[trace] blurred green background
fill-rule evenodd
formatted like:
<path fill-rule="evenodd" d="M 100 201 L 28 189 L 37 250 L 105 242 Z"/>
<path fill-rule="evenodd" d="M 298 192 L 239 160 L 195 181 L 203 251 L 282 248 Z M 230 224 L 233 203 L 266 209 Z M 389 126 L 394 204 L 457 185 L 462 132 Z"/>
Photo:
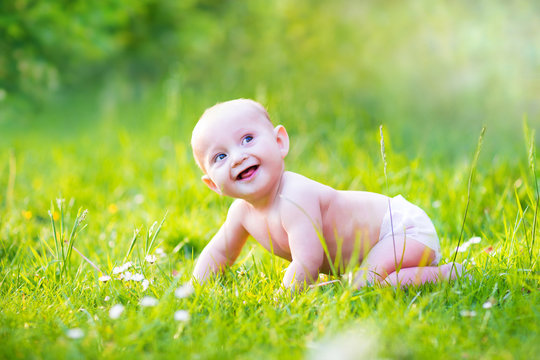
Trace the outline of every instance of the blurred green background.
<path fill-rule="evenodd" d="M 189 149 L 191 129 L 205 108 L 217 102 L 239 97 L 253 98 L 266 105 L 274 122 L 286 125 L 293 144 L 287 162 L 288 168 L 339 188 L 350 188 L 392 193 L 411 192 L 416 198 L 420 191 L 408 180 L 423 177 L 426 169 L 462 194 L 481 125 L 488 125 L 479 170 L 485 177 L 504 176 L 507 168 L 522 167 L 527 156 L 522 126 L 525 116 L 533 129 L 539 127 L 540 53 L 540 3 L 525 1 L 282 1 L 142 0 L 134 3 L 121 1 L 40 1 L 18 0 L 0 2 L 0 185 L 6 208 L 29 209 L 42 215 L 56 196 L 73 197 L 84 207 L 102 209 L 125 202 L 125 213 L 135 217 L 127 227 L 157 219 L 172 204 L 185 225 L 176 238 L 200 233 L 202 245 L 210 234 L 201 234 L 196 221 L 204 221 L 204 211 L 219 202 L 223 214 L 228 200 L 219 200 L 202 186 Z M 389 165 L 390 189 L 385 189 L 379 145 L 379 125 L 384 123 Z M 130 201 L 142 193 L 147 200 L 145 213 L 134 212 Z M 10 185 L 9 173 L 16 169 L 16 180 Z M 507 179 L 512 184 L 518 176 Z"/>
<path fill-rule="evenodd" d="M 129 127 L 150 123 L 170 134 L 178 130 L 188 130 L 204 108 L 220 101 L 238 97 L 253 97 L 267 105 L 276 122 L 283 122 L 294 133 L 298 132 L 316 140 L 332 129 L 362 133 L 376 131 L 379 124 L 386 124 L 395 145 L 412 157 L 435 155 L 450 159 L 471 153 L 482 123 L 488 126 L 487 145 L 493 155 L 509 155 L 522 149 L 522 119 L 526 115 L 534 126 L 538 126 L 540 81 L 540 3 L 528 1 L 280 1 L 142 0 L 134 3 L 113 0 L 91 1 L 43 1 L 15 0 L 0 3 L 0 125 L 3 131 L 18 129 L 25 132 L 42 131 L 43 127 L 69 133 L 89 123 L 119 121 Z M 187 142 L 188 133 L 182 133 L 178 138 Z"/>

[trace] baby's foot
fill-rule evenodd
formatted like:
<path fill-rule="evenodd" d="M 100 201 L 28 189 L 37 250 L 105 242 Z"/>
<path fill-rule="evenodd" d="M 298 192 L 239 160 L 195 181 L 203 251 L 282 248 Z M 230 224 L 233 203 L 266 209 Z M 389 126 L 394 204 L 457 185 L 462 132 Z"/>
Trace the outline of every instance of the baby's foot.
<path fill-rule="evenodd" d="M 444 278 L 448 280 L 449 279 L 453 280 L 457 278 L 462 278 L 466 279 L 470 281 L 472 280 L 472 276 L 466 272 L 462 264 L 458 263 L 450 263 L 442 265 L 441 265 L 439 269 Z"/>

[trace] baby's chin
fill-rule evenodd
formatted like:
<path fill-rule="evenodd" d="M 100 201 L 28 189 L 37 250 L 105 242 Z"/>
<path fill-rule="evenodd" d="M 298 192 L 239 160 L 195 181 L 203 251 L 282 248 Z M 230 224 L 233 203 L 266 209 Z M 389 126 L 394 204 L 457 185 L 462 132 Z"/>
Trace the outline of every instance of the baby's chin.
<path fill-rule="evenodd" d="M 242 186 L 237 187 L 234 192 L 228 195 L 228 196 L 241 199 L 248 201 L 255 201 L 260 199 L 265 196 L 265 191 L 259 187 L 251 186 L 247 184 L 242 184 Z"/>
<path fill-rule="evenodd" d="M 277 182 L 269 179 L 253 179 L 252 181 L 240 184 L 237 188 L 236 195 L 232 197 L 239 198 L 245 200 L 249 202 L 256 202 L 264 199 L 272 194 L 274 187 Z M 263 174 L 258 174 L 259 176 Z"/>

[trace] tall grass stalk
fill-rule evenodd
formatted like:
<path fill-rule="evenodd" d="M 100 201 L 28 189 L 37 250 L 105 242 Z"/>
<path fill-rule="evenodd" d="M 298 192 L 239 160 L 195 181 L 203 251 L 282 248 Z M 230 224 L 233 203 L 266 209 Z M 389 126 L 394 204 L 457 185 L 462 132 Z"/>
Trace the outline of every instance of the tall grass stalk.
<path fill-rule="evenodd" d="M 61 261 L 62 265 L 59 275 L 60 279 L 63 279 L 64 275 L 70 264 L 71 254 L 74 247 L 75 240 L 78 235 L 86 226 L 86 225 L 81 226 L 87 215 L 87 210 L 79 209 L 68 238 L 65 241 L 64 230 L 65 225 L 64 210 L 64 203 L 63 199 L 58 199 L 57 202 L 61 213 L 60 220 L 60 227 L 61 231 L 59 235 L 56 230 L 56 226 L 54 218 L 54 209 L 48 211 L 53 232 L 53 236 L 55 244 L 56 258 Z M 99 268 L 92 262 L 76 249 L 75 249 L 79 254 L 95 268 L 99 271 Z"/>
<path fill-rule="evenodd" d="M 123 263 L 125 263 L 133 250 L 134 247 L 138 238 L 139 232 L 140 232 L 139 229 L 135 229 L 134 232 L 133 236 L 130 242 L 130 245 L 127 252 L 126 253 L 125 257 L 124 255 Z"/>
<path fill-rule="evenodd" d="M 402 255 L 399 265 L 397 259 L 395 237 L 393 223 L 393 219 L 391 205 L 391 198 L 388 196 L 388 208 L 390 216 L 390 221 L 392 236 L 394 257 L 396 276 L 396 280 L 399 285 L 399 276 L 398 274 L 401 267 L 404 255 Z M 387 162 L 386 157 L 384 137 L 383 130 L 383 125 L 380 125 L 379 129 L 380 135 L 380 142 L 381 154 L 383 162 L 384 175 L 385 179 L 386 190 L 387 196 L 389 191 L 387 171 Z M 405 250 L 405 243 L 404 245 L 404 252 Z"/>
<path fill-rule="evenodd" d="M 154 246 L 155 241 L 160 231 L 167 216 L 168 212 L 166 210 L 166 212 L 158 227 L 154 230 L 156 224 L 157 226 L 157 222 L 155 222 L 147 232 L 147 236 L 146 237 L 144 253 L 145 253 L 145 257 L 149 255 L 151 252 Z"/>
<path fill-rule="evenodd" d="M 63 252 L 61 249 L 62 246 L 58 238 L 57 231 L 56 233 L 56 228 L 54 218 L 54 209 L 52 205 L 51 207 L 52 211 L 50 210 L 49 209 L 48 214 L 50 219 L 53 232 L 53 237 L 55 244 L 55 255 L 57 259 L 60 259 Z"/>
<path fill-rule="evenodd" d="M 16 160 L 14 152 L 11 148 L 9 154 L 9 168 L 8 183 L 6 189 L 6 206 L 9 210 L 9 208 L 13 207 L 14 194 L 14 190 L 16 177 Z"/>
<path fill-rule="evenodd" d="M 535 240 L 536 232 L 538 209 L 540 201 L 540 194 L 539 190 L 535 164 L 536 162 L 535 132 L 534 128 L 532 131 L 531 131 L 528 125 L 527 119 L 528 118 L 524 117 L 524 123 L 523 127 L 528 148 L 528 161 L 532 174 L 532 179 L 534 182 L 534 187 L 536 199 L 535 199 L 533 219 L 532 234 L 531 245 L 529 249 L 529 258 L 532 263 L 533 252 Z"/>
<path fill-rule="evenodd" d="M 60 274 L 62 274 L 69 265 L 71 260 L 71 255 L 73 248 L 76 236 L 78 235 L 79 231 L 85 229 L 83 228 L 87 226 L 83 226 L 80 230 L 78 229 L 82 222 L 85 218 L 88 210 L 83 210 L 80 208 L 78 212 L 68 239 L 67 242 L 66 256 L 64 260 L 63 267 Z"/>
<path fill-rule="evenodd" d="M 458 249 L 462 241 L 466 220 L 470 203 L 471 189 L 472 184 L 477 165 L 478 160 L 483 142 L 484 135 L 486 130 L 486 126 L 483 126 L 480 133 L 477 143 L 476 149 L 473 158 L 469 175 L 467 189 L 467 198 L 466 205 L 461 227 L 458 243 L 454 252 L 450 274 L 455 270 L 455 262 L 457 257 Z M 448 280 L 451 281 L 452 277 L 451 275 Z"/>
<path fill-rule="evenodd" d="M 57 206 L 59 207 L 60 213 L 60 238 L 58 239 L 61 245 L 62 256 L 62 260 L 66 259 L 65 258 L 64 243 L 64 225 L 65 221 L 64 216 L 64 208 L 65 200 L 61 198 L 57 198 Z"/>
<path fill-rule="evenodd" d="M 83 254 L 74 246 L 73 245 L 72 249 L 76 252 L 88 263 L 99 273 L 103 273 L 99 267 L 93 262 Z"/>

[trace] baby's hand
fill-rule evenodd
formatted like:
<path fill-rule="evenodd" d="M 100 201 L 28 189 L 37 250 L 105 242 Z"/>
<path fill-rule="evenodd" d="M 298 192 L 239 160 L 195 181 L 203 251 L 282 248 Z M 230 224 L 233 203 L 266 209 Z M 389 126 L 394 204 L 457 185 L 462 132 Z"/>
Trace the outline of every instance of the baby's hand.
<path fill-rule="evenodd" d="M 341 281 L 339 280 L 329 280 L 331 281 L 327 281 L 314 284 L 310 285 L 309 284 L 309 288 L 321 287 L 324 286 L 329 285 L 335 283 L 341 283 Z"/>

